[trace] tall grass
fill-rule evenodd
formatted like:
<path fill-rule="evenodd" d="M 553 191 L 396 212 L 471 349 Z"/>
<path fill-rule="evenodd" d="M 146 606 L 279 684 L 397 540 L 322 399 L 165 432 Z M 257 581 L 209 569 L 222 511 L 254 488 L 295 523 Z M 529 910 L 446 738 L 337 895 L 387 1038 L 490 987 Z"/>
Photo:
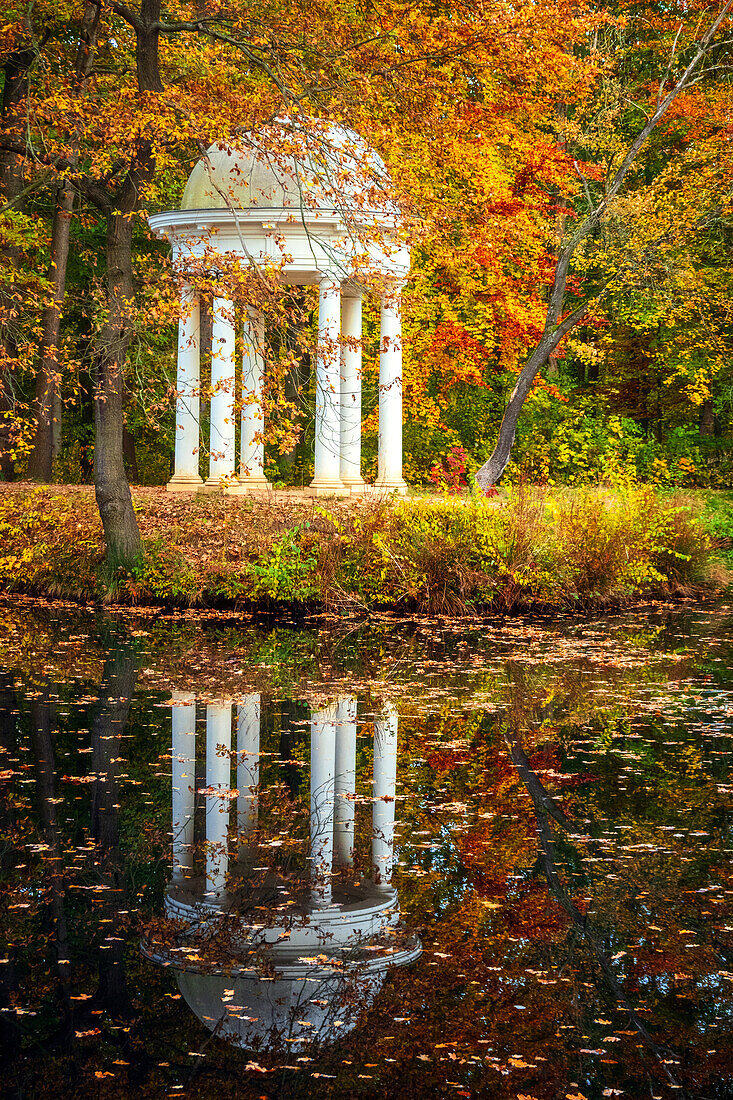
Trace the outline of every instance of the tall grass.
<path fill-rule="evenodd" d="M 624 603 L 644 595 L 688 594 L 698 589 L 719 587 L 726 580 L 714 559 L 712 543 L 690 499 L 658 497 L 650 488 L 635 488 L 611 493 L 599 488 L 553 494 L 527 487 L 514 491 L 501 505 L 477 497 L 460 503 L 447 499 L 408 501 L 389 506 L 375 505 L 336 547 L 323 548 L 325 558 L 336 553 L 340 559 L 325 570 L 330 580 L 325 598 L 336 603 L 339 589 L 345 598 L 357 596 L 367 604 L 382 601 L 430 612 L 456 614 L 476 606 L 508 611 L 524 607 L 590 607 Z"/>

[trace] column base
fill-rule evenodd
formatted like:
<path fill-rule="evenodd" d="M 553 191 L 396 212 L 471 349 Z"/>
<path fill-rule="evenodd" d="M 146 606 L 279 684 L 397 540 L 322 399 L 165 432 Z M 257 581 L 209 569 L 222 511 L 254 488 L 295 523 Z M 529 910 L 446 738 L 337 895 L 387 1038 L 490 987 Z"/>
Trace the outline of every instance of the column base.
<path fill-rule="evenodd" d="M 208 492 L 217 492 L 227 490 L 238 484 L 237 478 L 232 475 L 221 475 L 217 476 L 209 476 L 201 487 L 201 491 Z"/>
<path fill-rule="evenodd" d="M 321 899 L 311 896 L 310 900 L 309 909 L 312 911 L 322 912 L 330 910 L 335 912 L 341 910 L 341 905 L 333 902 L 330 897 L 328 900 Z"/>
<path fill-rule="evenodd" d="M 334 496 L 343 497 L 348 496 L 350 491 L 348 487 L 340 480 L 329 481 L 324 479 L 314 479 L 304 490 L 306 495 L 314 497 L 323 497 Z"/>
<path fill-rule="evenodd" d="M 171 492 L 197 492 L 202 488 L 204 483 L 200 477 L 186 474 L 174 474 L 166 486 L 166 491 Z"/>
<path fill-rule="evenodd" d="M 237 481 L 225 487 L 223 491 L 225 495 L 237 496 L 242 495 L 269 495 L 272 488 L 271 483 L 264 478 L 248 477 L 240 477 Z"/>
<path fill-rule="evenodd" d="M 396 889 L 392 886 L 391 882 L 378 882 L 372 876 L 373 887 L 377 893 L 385 899 L 386 902 L 397 904 L 397 894 Z"/>
<path fill-rule="evenodd" d="M 367 491 L 367 486 L 362 478 L 354 478 L 342 477 L 343 484 L 348 490 L 350 495 L 364 495 Z"/>
<path fill-rule="evenodd" d="M 372 487 L 372 492 L 381 495 L 387 495 L 395 493 L 401 496 L 406 496 L 408 492 L 408 484 L 401 478 L 399 479 L 377 481 Z"/>

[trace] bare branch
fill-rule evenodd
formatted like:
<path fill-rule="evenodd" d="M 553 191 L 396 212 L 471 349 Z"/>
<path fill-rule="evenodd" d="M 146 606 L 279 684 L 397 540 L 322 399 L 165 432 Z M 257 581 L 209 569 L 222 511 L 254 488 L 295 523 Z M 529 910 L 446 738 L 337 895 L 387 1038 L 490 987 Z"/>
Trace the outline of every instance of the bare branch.
<path fill-rule="evenodd" d="M 684 25 L 680 22 L 673 44 L 666 72 L 660 82 L 658 95 L 657 98 L 657 106 L 660 103 L 664 88 L 671 73 L 674 62 L 678 40 Z"/>

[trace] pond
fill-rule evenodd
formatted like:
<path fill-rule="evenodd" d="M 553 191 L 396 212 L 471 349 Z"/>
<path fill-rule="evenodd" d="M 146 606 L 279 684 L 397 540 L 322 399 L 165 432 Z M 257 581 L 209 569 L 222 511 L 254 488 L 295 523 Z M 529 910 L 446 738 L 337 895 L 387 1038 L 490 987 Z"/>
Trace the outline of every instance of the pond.
<path fill-rule="evenodd" d="M 665 605 L 602 618 L 346 621 L 328 618 L 284 625 L 228 617 L 107 615 L 18 601 L 0 605 L 1 1095 L 12 1097 L 443 1097 L 556 1098 L 733 1096 L 733 785 L 733 608 Z"/>

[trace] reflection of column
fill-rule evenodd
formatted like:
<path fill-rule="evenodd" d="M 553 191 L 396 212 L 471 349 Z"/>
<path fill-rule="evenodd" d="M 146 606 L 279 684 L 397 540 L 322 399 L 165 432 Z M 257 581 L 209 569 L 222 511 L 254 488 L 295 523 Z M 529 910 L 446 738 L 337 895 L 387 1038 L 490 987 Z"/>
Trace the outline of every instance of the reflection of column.
<path fill-rule="evenodd" d="M 311 723 L 311 766 L 310 827 L 312 879 L 311 899 L 317 909 L 331 905 L 331 875 L 333 856 L 335 747 L 337 710 L 335 703 L 313 713 Z"/>
<path fill-rule="evenodd" d="M 407 488 L 402 476 L 402 329 L 399 296 L 396 291 L 394 297 L 383 297 L 381 305 L 381 335 L 380 348 L 378 469 L 377 488 L 406 494 Z"/>
<path fill-rule="evenodd" d="M 263 388 L 265 361 L 264 354 L 265 343 L 264 320 L 261 310 L 248 309 L 243 331 L 242 398 L 240 452 L 239 491 L 262 491 L 270 487 L 264 475 L 264 421 Z"/>
<path fill-rule="evenodd" d="M 374 759 L 374 795 L 373 812 L 372 869 L 374 883 L 383 888 L 389 888 L 391 884 L 393 861 L 398 715 L 394 704 L 386 703 L 375 722 Z"/>
<path fill-rule="evenodd" d="M 168 491 L 195 491 L 203 484 L 199 475 L 199 451 L 200 363 L 199 356 L 200 318 L 199 299 L 196 291 L 185 283 L 181 291 L 181 315 L 178 328 L 176 422 L 174 473 L 167 487 Z"/>
<path fill-rule="evenodd" d="M 335 752 L 334 810 L 334 861 L 337 866 L 349 867 L 353 866 L 354 855 L 355 785 L 356 727 L 357 701 L 355 697 L 346 697 L 338 701 Z"/>
<path fill-rule="evenodd" d="M 210 404 L 209 476 L 205 484 L 209 488 L 221 488 L 221 479 L 231 480 L 234 476 L 235 442 L 235 423 L 234 410 L 235 388 L 235 347 L 234 302 L 215 296 L 213 305 L 211 378 L 212 394 Z"/>
<path fill-rule="evenodd" d="M 360 291 L 356 296 L 344 297 L 342 301 L 342 374 L 341 383 L 340 474 L 342 482 L 355 494 L 364 490 L 364 483 L 361 473 L 361 420 L 362 316 L 362 297 Z"/>
<path fill-rule="evenodd" d="M 254 834 L 257 827 L 258 815 L 259 756 L 260 744 L 260 694 L 253 694 L 244 697 L 243 702 L 237 706 L 237 787 L 238 791 L 237 806 L 237 827 L 240 855 L 247 847 L 246 841 Z"/>
<path fill-rule="evenodd" d="M 310 486 L 310 492 L 314 495 L 344 494 L 344 486 L 340 477 L 340 380 L 341 368 L 339 343 L 341 292 L 340 283 L 333 277 L 326 277 L 320 282 L 317 362 L 316 367 L 316 400 L 314 478 Z"/>
<path fill-rule="evenodd" d="M 228 864 L 227 844 L 229 815 L 231 728 L 231 704 L 208 704 L 207 709 L 206 738 L 206 788 L 220 790 L 223 794 L 209 793 L 206 797 L 206 892 L 220 894 L 225 886 Z"/>
<path fill-rule="evenodd" d="M 189 878 L 193 870 L 193 847 L 194 841 L 196 717 L 195 696 L 188 693 L 173 691 L 173 699 L 177 701 L 172 708 L 172 824 L 173 846 L 173 875 L 175 879 Z"/>

